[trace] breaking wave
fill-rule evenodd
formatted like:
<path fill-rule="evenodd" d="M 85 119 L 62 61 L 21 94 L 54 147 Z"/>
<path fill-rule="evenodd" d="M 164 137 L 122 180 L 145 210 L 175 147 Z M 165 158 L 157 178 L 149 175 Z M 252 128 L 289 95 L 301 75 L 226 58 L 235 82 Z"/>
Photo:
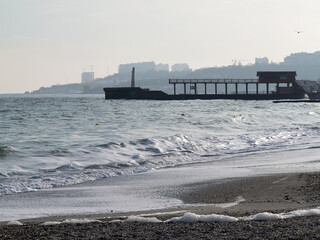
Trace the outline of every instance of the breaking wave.
<path fill-rule="evenodd" d="M 279 151 L 320 147 L 313 136 L 318 135 L 319 129 L 296 129 L 282 129 L 271 132 L 264 132 L 252 134 L 224 135 L 217 136 L 211 135 L 203 136 L 180 134 L 166 137 L 138 139 L 134 141 L 122 142 L 111 142 L 93 145 L 85 148 L 58 149 L 50 152 L 41 152 L 36 156 L 29 156 L 27 161 L 8 161 L 5 167 L 0 167 L 0 195 L 17 193 L 80 183 L 109 177 L 141 173 L 158 169 L 205 162 L 221 161 L 225 159 L 263 151 Z M 10 147 L 0 147 L 0 161 L 13 151 Z"/>

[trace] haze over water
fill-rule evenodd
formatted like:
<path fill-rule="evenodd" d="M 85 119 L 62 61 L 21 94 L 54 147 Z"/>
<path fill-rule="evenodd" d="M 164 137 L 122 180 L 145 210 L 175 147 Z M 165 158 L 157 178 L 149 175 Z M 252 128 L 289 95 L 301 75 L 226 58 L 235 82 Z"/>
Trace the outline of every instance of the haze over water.
<path fill-rule="evenodd" d="M 19 0 L 1 0 L 0 5 L 0 93 L 22 93 L 57 84 L 69 84 L 79 82 L 82 68 L 93 69 L 96 78 L 101 78 L 117 73 L 119 64 L 155 61 L 157 63 L 166 63 L 170 65 L 177 63 L 188 63 L 191 69 L 195 69 L 219 66 L 228 66 L 234 63 L 253 64 L 256 58 L 269 58 L 270 62 L 278 63 L 292 53 L 306 52 L 311 53 L 319 50 L 320 33 L 318 29 L 320 1 L 316 0 L 303 1 L 299 0 L 262 0 L 258 1 L 250 0 L 243 1 L 233 0 L 224 1 L 218 0 L 164 0 L 160 1 L 150 0 L 106 0 L 83 0 L 55 1 L 35 0 L 31 1 Z"/>

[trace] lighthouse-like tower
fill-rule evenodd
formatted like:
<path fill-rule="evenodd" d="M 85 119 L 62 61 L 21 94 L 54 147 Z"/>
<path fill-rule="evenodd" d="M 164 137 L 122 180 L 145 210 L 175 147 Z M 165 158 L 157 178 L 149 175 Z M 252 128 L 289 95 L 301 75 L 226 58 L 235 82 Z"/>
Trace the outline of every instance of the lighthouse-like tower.
<path fill-rule="evenodd" d="M 132 70 L 131 84 L 131 88 L 135 88 L 135 67 L 133 67 Z"/>

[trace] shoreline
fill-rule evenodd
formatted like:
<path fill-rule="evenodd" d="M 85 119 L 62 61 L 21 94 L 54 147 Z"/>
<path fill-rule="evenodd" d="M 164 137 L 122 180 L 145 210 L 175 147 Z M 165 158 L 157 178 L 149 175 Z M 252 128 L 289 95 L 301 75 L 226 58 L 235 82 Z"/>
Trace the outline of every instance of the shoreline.
<path fill-rule="evenodd" d="M 186 186 L 186 191 L 181 192 L 179 197 L 184 203 L 195 204 L 219 204 L 228 203 L 229 199 L 235 200 L 240 196 L 245 199 L 237 205 L 225 208 L 220 208 L 220 212 L 230 215 L 241 216 L 245 214 L 255 214 L 261 212 L 270 212 L 275 213 L 293 211 L 293 210 L 314 208 L 320 206 L 320 201 L 317 196 L 320 196 L 320 172 L 314 172 L 312 173 L 290 173 L 241 178 L 226 179 L 217 184 L 210 182 L 197 183 Z"/>
<path fill-rule="evenodd" d="M 167 196 L 181 199 L 185 204 L 180 207 L 167 209 L 157 209 L 149 211 L 118 213 L 111 213 L 81 216 L 63 216 L 20 220 L 23 226 L 9 226 L 4 222 L 0 222 L 0 238 L 9 239 L 31 239 L 40 234 L 53 234 L 47 229 L 55 230 L 56 234 L 68 234 L 67 239 L 88 239 L 89 233 L 96 238 L 104 236 L 108 238 L 129 239 L 134 236 L 143 239 L 151 238 L 164 239 L 171 236 L 165 235 L 169 233 L 188 239 L 197 238 L 209 238 L 211 232 L 216 233 L 215 238 L 223 237 L 253 237 L 252 233 L 258 234 L 258 229 L 263 228 L 267 229 L 262 237 L 281 237 L 285 232 L 289 236 L 308 236 L 308 238 L 320 237 L 320 215 L 269 221 L 243 221 L 223 223 L 219 222 L 207 223 L 201 222 L 189 223 L 173 222 L 162 224 L 156 223 L 120 222 L 130 216 L 136 216 L 155 217 L 162 221 L 181 216 L 187 212 L 202 215 L 218 214 L 234 217 L 242 217 L 264 212 L 279 213 L 285 213 L 295 210 L 316 208 L 320 206 L 320 171 L 311 173 L 297 173 L 281 174 L 253 177 L 226 179 L 218 182 L 210 181 L 177 186 L 163 193 Z M 79 219 L 85 218 L 99 220 L 100 222 L 69 224 L 43 226 L 39 224 L 50 221 L 61 221 L 72 218 Z M 31 238 L 24 236 L 26 229 L 33 234 Z M 244 200 L 235 202 L 241 196 Z M 126 236 L 125 238 L 120 237 L 119 233 Z M 73 232 L 74 238 L 68 235 Z M 184 228 L 184 232 L 177 233 Z M 232 207 L 229 202 L 234 202 Z M 222 230 L 225 235 L 220 235 Z M 84 228 L 92 229 L 84 231 Z M 230 206 L 226 207 L 228 202 Z M 122 220 L 117 222 L 113 220 Z"/>

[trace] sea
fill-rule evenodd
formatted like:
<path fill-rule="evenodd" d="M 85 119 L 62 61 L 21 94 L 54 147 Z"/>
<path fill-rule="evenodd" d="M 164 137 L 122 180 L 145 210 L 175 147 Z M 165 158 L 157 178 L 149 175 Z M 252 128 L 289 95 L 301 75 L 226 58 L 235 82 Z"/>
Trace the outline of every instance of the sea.
<path fill-rule="evenodd" d="M 0 199 L 15 199 L 24 194 L 31 194 L 35 192 L 45 192 L 51 189 L 66 189 L 82 184 L 98 182 L 102 179 L 126 179 L 130 176 L 161 173 L 162 179 L 168 174 L 172 182 L 177 181 L 182 184 L 184 179 L 199 181 L 217 178 L 288 172 L 320 171 L 320 105 L 316 103 L 275 103 L 269 101 L 220 100 L 151 101 L 147 100 L 105 100 L 103 95 L 55 95 L 9 94 L 0 96 Z M 34 215 L 30 212 L 13 214 L 13 210 L 4 211 L 3 206 L 1 219 L 47 216 L 56 212 L 43 212 Z M 175 181 L 172 172 L 182 168 L 186 176 Z M 197 171 L 199 169 L 213 169 L 214 173 Z M 143 210 L 140 206 L 133 209 L 124 207 L 124 210 Z M 95 213 L 104 211 L 99 208 L 92 211 Z M 81 213 L 91 213 L 87 208 Z M 115 205 L 116 199 L 111 208 L 117 209 Z M 106 202 L 103 209 L 109 209 Z M 73 211 L 83 211 L 78 208 Z M 159 205 L 152 205 L 153 209 Z"/>

